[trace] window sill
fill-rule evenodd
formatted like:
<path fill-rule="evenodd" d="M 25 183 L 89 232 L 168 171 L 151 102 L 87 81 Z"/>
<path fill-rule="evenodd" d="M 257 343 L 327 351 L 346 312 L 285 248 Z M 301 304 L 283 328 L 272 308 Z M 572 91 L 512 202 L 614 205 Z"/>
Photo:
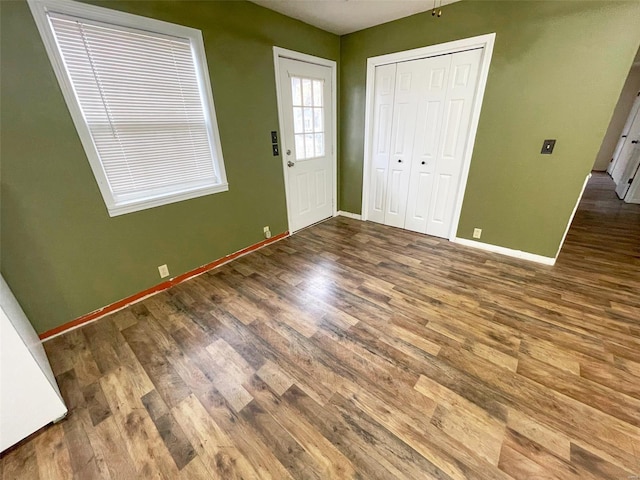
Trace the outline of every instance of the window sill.
<path fill-rule="evenodd" d="M 229 189 L 228 183 L 224 183 L 213 186 L 209 186 L 177 193 L 173 193 L 166 195 L 152 197 L 144 199 L 139 199 L 121 203 L 108 207 L 109 216 L 113 217 L 160 206 L 208 195 L 228 191 Z"/>

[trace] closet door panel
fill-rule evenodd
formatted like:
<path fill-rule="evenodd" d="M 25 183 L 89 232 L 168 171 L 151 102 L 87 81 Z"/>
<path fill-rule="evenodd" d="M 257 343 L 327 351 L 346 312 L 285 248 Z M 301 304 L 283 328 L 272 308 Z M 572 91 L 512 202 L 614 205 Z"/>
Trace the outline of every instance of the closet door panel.
<path fill-rule="evenodd" d="M 427 234 L 445 238 L 449 238 L 457 194 L 460 188 L 463 158 L 465 154 L 467 137 L 473 102 L 477 86 L 477 80 L 482 51 L 479 49 L 458 53 L 451 55 L 451 65 L 447 82 L 446 96 L 444 102 L 444 111 L 443 122 L 440 134 L 440 148 L 433 177 L 433 184 L 426 230 Z"/>
<path fill-rule="evenodd" d="M 396 72 L 396 86 L 393 110 L 392 137 L 392 149 L 389 164 L 389 176 L 387 184 L 387 199 L 385 207 L 384 223 L 391 226 L 404 228 L 413 149 L 416 129 L 416 119 L 420 88 L 424 74 L 423 68 L 419 61 L 397 63 Z"/>
<path fill-rule="evenodd" d="M 440 147 L 441 135 L 449 72 L 451 61 L 451 55 L 420 60 L 421 80 L 417 116 L 417 122 L 411 166 L 407 207 L 405 218 L 405 228 L 416 232 L 425 233 L 426 229 L 434 180 L 434 175 Z"/>
<path fill-rule="evenodd" d="M 391 146 L 391 139 L 393 115 L 393 108 L 396 74 L 396 64 L 375 67 L 375 91 L 374 112 L 372 165 L 369 182 L 368 219 L 375 222 L 384 223 L 385 214 L 386 194 Z"/>

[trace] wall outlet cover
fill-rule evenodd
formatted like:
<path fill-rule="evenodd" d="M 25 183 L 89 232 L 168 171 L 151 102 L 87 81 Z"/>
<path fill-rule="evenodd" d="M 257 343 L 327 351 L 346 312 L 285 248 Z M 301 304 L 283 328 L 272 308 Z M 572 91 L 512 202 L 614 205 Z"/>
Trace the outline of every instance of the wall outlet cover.
<path fill-rule="evenodd" d="M 158 270 L 161 278 L 165 278 L 169 276 L 169 273 L 168 266 L 165 264 L 158 267 Z"/>
<path fill-rule="evenodd" d="M 479 239 L 480 237 L 481 239 L 482 229 L 478 228 L 474 228 L 473 234 L 473 238 Z"/>

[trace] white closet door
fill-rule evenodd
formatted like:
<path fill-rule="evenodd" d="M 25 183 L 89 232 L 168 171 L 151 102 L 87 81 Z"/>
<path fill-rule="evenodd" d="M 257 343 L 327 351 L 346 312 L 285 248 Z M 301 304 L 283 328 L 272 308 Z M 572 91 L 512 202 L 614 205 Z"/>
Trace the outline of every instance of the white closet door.
<path fill-rule="evenodd" d="M 395 95 L 391 143 L 391 151 L 387 183 L 385 207 L 385 216 L 384 223 L 391 226 L 404 228 L 413 146 L 415 133 L 417 108 L 420 96 L 422 71 L 418 61 L 412 61 L 397 64 Z"/>
<path fill-rule="evenodd" d="M 393 112 L 394 92 L 396 76 L 396 64 L 375 67 L 375 101 L 374 112 L 372 166 L 370 173 L 369 204 L 369 220 L 380 223 L 384 223 L 385 215 L 385 209 L 386 191 L 390 153 Z"/>
<path fill-rule="evenodd" d="M 420 71 L 421 90 L 418 107 L 416 133 L 414 137 L 414 142 L 405 224 L 406 229 L 422 233 L 426 232 L 428 215 L 441 138 L 441 134 L 450 67 L 452 60 L 452 54 L 415 61 Z"/>
<path fill-rule="evenodd" d="M 633 121 L 627 133 L 627 136 L 619 154 L 618 155 L 616 163 L 611 173 L 612 177 L 617 186 L 622 181 L 628 166 L 629 161 L 633 154 L 634 149 L 640 140 L 640 112 L 637 112 Z"/>
<path fill-rule="evenodd" d="M 634 120 L 636 116 L 640 110 L 640 91 L 635 100 L 625 124 L 621 133 L 621 136 L 617 144 L 610 163 L 608 164 L 607 172 L 611 175 L 617 163 L 620 158 L 620 154 L 628 138 L 628 135 Z"/>
<path fill-rule="evenodd" d="M 620 161 L 624 161 L 626 167 L 620 176 L 620 180 L 617 185 L 615 191 L 619 198 L 624 200 L 633 181 L 635 176 L 637 175 L 638 167 L 640 163 L 640 144 L 636 143 L 633 149 L 628 152 L 628 158 L 621 158 Z"/>
<path fill-rule="evenodd" d="M 640 204 L 640 172 L 636 172 L 635 176 L 633 181 L 629 187 L 625 197 L 624 201 L 628 203 Z M 638 154 L 640 155 L 640 151 Z M 638 161 L 640 162 L 640 158 Z"/>
<path fill-rule="evenodd" d="M 409 176 L 411 172 L 411 159 L 413 151 L 413 143 L 416 131 L 416 117 L 422 84 L 424 67 L 420 64 L 420 60 L 409 62 L 398 63 L 396 69 L 396 79 L 395 98 L 393 104 L 393 123 L 391 131 L 391 152 L 387 182 L 385 205 L 384 224 L 404 228 L 404 219 L 407 206 L 407 196 L 409 192 Z"/>
<path fill-rule="evenodd" d="M 482 51 L 478 49 L 453 54 L 448 79 L 448 86 L 444 108 L 445 112 L 440 144 L 440 153 L 437 159 L 426 230 L 427 234 L 445 238 L 449 237 L 452 223 L 456 199 L 461 180 L 462 166 L 472 109 L 472 105 L 477 85 L 477 80 Z"/>

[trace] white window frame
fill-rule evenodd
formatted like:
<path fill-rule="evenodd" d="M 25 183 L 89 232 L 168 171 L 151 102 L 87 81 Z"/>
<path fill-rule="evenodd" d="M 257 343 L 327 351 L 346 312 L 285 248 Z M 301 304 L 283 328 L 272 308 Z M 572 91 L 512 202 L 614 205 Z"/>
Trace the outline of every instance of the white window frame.
<path fill-rule="evenodd" d="M 202 34 L 200 30 L 145 17 L 81 3 L 70 0 L 27 0 L 41 36 L 67 105 L 107 208 L 108 212 L 111 217 L 206 195 L 227 191 L 228 187 L 221 146 Z M 189 39 L 191 46 L 200 87 L 204 113 L 208 128 L 208 135 L 213 156 L 215 170 L 218 183 L 197 188 L 178 190 L 168 193 L 125 201 L 116 202 L 112 193 L 102 164 L 74 91 L 71 80 L 68 75 L 52 29 L 47 16 L 47 12 L 54 12 L 124 27 Z"/>

